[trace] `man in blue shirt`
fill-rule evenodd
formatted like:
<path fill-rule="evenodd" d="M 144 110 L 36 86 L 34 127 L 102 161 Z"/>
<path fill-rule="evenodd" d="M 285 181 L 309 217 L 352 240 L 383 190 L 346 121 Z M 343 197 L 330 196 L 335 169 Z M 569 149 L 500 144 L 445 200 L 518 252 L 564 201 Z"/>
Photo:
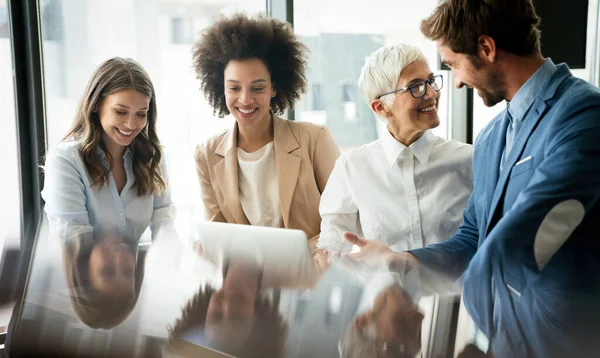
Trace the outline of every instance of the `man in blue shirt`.
<path fill-rule="evenodd" d="M 395 254 L 375 243 L 346 233 L 346 239 L 361 246 L 361 252 L 349 255 L 362 260 L 372 253 L 384 254 L 390 260 L 436 274 L 451 282 L 462 278 L 464 302 L 471 317 L 490 340 L 491 352 L 495 358 L 514 357 L 595 357 L 600 355 L 600 241 L 596 224 L 600 221 L 600 89 L 572 76 L 566 64 L 556 64 L 541 55 L 539 21 L 531 0 L 443 0 L 430 17 L 422 21 L 421 29 L 426 37 L 436 42 L 443 62 L 450 67 L 456 87 L 472 86 L 488 107 L 507 100 L 507 109 L 493 119 L 476 139 L 473 163 L 473 190 L 463 217 L 463 222 L 454 236 L 445 242 L 409 252 Z M 431 275 L 420 274 L 424 283 L 431 285 Z"/>

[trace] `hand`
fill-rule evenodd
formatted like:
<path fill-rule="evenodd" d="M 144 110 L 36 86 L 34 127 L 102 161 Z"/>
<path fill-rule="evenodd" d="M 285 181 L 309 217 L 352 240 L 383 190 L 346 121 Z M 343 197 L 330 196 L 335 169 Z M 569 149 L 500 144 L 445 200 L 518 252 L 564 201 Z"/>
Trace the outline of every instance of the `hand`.
<path fill-rule="evenodd" d="M 345 231 L 344 235 L 344 239 L 350 243 L 359 247 L 360 251 L 352 253 L 345 253 L 334 251 L 329 252 L 329 256 L 340 261 L 344 265 L 362 271 L 378 266 L 385 263 L 396 254 L 387 246 L 381 242 L 360 238 L 356 235 Z"/>
<path fill-rule="evenodd" d="M 329 267 L 331 263 L 331 262 L 329 258 L 328 251 L 324 249 L 317 249 L 313 255 L 313 261 L 316 269 L 319 274 L 323 274 Z"/>

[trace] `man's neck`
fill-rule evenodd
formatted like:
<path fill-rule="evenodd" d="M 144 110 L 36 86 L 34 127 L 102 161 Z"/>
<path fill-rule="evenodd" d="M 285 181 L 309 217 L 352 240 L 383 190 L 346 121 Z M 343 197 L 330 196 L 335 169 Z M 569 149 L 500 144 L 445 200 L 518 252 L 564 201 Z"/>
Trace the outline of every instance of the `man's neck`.
<path fill-rule="evenodd" d="M 526 57 L 505 53 L 503 55 L 503 60 L 502 71 L 504 74 L 505 83 L 507 91 L 506 92 L 506 101 L 511 101 L 517 92 L 538 69 L 544 64 L 545 60 L 541 53 L 536 52 L 533 54 Z"/>

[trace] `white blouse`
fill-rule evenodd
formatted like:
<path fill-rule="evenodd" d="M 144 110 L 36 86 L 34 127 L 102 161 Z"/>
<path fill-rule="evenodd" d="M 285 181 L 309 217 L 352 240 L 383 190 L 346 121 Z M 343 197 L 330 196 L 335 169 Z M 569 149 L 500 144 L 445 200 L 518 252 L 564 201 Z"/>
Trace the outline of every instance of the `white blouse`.
<path fill-rule="evenodd" d="M 98 234 L 116 234 L 137 241 L 150 225 L 153 240 L 159 231 L 167 235 L 174 235 L 171 195 L 168 189 L 159 195 L 148 194 L 143 196 L 137 196 L 137 188 L 132 187 L 135 180 L 132 165 L 133 155 L 128 148 L 123 156 L 127 178 L 127 182 L 120 195 L 111 172 L 107 183 L 102 188 L 92 187 L 91 180 L 79 151 L 79 144 L 75 141 L 66 141 L 49 150 L 44 167 L 45 182 L 41 194 L 45 202 L 45 211 L 49 220 L 51 235 L 66 240 L 82 234 L 94 232 Z M 96 153 L 99 159 L 106 165 L 105 152 L 97 147 Z M 167 180 L 164 156 L 161 165 L 163 178 Z"/>
<path fill-rule="evenodd" d="M 353 232 L 368 239 L 384 242 L 394 251 L 403 251 L 423 247 L 446 240 L 452 236 L 462 221 L 462 215 L 472 189 L 472 162 L 473 146 L 440 138 L 427 131 L 409 147 L 403 146 L 387 130 L 384 136 L 378 140 L 347 153 L 342 154 L 337 161 L 322 196 L 319 210 L 322 217 L 320 238 L 316 247 L 347 252 L 353 247 L 342 238 L 343 231 Z"/>
<path fill-rule="evenodd" d="M 237 148 L 238 163 L 239 170 L 238 175 L 239 195 L 242 208 L 250 224 L 252 225 L 272 227 L 283 227 L 282 215 L 280 205 L 278 187 L 277 171 L 274 147 L 273 141 L 252 153 L 247 153 L 240 148 Z"/>

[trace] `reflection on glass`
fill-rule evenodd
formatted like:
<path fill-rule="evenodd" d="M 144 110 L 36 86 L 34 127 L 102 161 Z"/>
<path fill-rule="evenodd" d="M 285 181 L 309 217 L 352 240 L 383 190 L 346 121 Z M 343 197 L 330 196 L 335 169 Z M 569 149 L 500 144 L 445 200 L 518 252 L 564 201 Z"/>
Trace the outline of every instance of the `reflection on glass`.
<path fill-rule="evenodd" d="M 421 336 L 423 315 L 407 293 L 399 286 L 394 284 L 381 291 L 375 299 L 372 308 L 359 314 L 344 334 L 340 341 L 340 356 L 346 358 L 357 357 L 398 357 L 415 358 L 421 350 Z"/>
<path fill-rule="evenodd" d="M 171 340 L 182 340 L 239 357 L 282 357 L 284 352 L 284 345 L 287 334 L 287 325 L 279 312 L 278 296 L 271 298 L 262 291 L 263 266 L 249 260 L 231 258 L 227 259 L 223 271 L 223 283 L 221 289 L 215 289 L 211 287 L 202 287 L 183 309 L 181 317 L 170 330 Z"/>
<path fill-rule="evenodd" d="M 143 280 L 144 274 L 145 253 L 138 254 L 138 246 L 136 241 L 113 235 L 109 235 L 94 239 L 89 234 L 81 237 L 69 240 L 63 243 L 63 260 L 65 275 L 73 309 L 82 322 L 92 328 L 111 328 L 116 326 L 126 319 L 134 308 L 138 298 Z"/>
<path fill-rule="evenodd" d="M 297 230 L 219 223 L 200 223 L 197 228 L 200 239 L 193 244 L 197 256 L 215 265 L 218 276 L 208 287 L 202 287 L 186 305 L 181 316 L 170 330 L 171 344 L 177 347 L 177 342 L 184 341 L 191 343 L 199 349 L 204 347 L 241 357 L 283 357 L 288 328 L 280 310 L 280 300 L 281 292 L 287 289 L 314 288 L 318 278 L 306 240 L 304 232 Z"/>

